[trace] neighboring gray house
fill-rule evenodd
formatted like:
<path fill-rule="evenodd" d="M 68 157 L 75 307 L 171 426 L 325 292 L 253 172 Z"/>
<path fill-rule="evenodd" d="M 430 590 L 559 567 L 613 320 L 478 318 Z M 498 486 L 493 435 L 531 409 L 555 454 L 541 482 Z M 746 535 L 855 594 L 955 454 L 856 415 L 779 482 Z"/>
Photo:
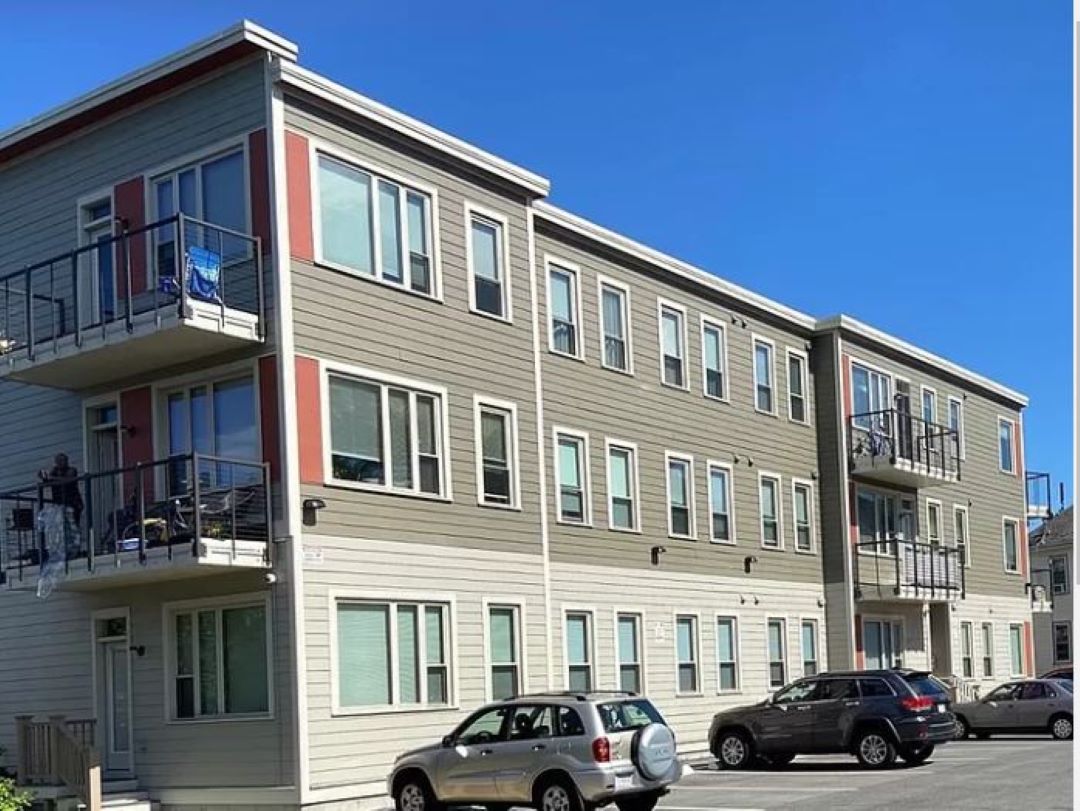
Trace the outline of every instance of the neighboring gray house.
<path fill-rule="evenodd" d="M 1040 673 L 1059 667 L 1072 665 L 1074 656 L 1073 621 L 1074 509 L 1069 505 L 1030 531 L 1030 552 L 1033 583 L 1044 588 L 1052 606 L 1049 612 L 1039 612 L 1034 615 L 1034 641 L 1036 670 Z"/>
<path fill-rule="evenodd" d="M 296 45 L 245 22 L 0 136 L 0 453 L 0 647 L 0 710 L 0 745 L 25 782 L 66 785 L 41 792 L 93 794 L 90 767 L 59 774 L 50 743 L 72 764 L 100 758 L 107 791 L 166 808 L 355 808 L 382 805 L 385 775 L 398 751 L 439 738 L 470 709 L 492 698 L 539 689 L 620 688 L 648 692 L 674 724 L 684 754 L 704 754 L 710 715 L 830 665 L 922 664 L 962 684 L 972 681 L 963 635 L 988 623 L 993 678 L 1031 669 L 1010 653 L 1025 616 L 1026 544 L 1006 523 L 1023 515 L 1022 395 L 845 317 L 819 321 L 547 204 L 549 181 L 299 67 Z M 890 385 L 908 374 L 940 399 L 917 437 L 909 420 L 863 418 L 893 408 Z M 890 436 L 903 453 L 926 446 L 925 471 L 881 452 Z M 944 446 L 958 398 L 961 469 Z M 885 505 L 861 528 L 863 489 Z M 956 566 L 960 508 L 971 568 Z M 910 571 L 930 580 L 888 582 L 880 573 Z M 916 530 L 937 503 L 937 531 Z M 52 460 L 66 452 L 79 477 Z M 910 552 L 916 535 L 925 536 L 928 552 Z"/>

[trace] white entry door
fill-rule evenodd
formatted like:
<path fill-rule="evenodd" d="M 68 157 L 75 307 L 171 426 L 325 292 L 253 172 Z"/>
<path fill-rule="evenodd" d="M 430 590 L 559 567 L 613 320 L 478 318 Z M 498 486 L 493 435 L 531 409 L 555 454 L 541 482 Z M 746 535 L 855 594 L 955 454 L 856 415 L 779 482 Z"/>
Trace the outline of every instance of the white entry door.
<path fill-rule="evenodd" d="M 127 615 L 97 618 L 97 721 L 96 744 L 100 751 L 104 769 L 107 774 L 120 775 L 130 774 L 132 770 L 132 690 L 131 653 L 127 628 Z"/>

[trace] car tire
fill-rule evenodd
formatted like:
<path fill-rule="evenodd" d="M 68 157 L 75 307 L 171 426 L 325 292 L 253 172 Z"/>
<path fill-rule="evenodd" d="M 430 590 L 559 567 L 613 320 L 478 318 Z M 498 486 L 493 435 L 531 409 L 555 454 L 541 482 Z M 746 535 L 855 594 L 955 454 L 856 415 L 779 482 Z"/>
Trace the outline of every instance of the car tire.
<path fill-rule="evenodd" d="M 622 799 L 617 799 L 615 803 L 619 811 L 653 811 L 662 796 L 660 792 L 649 792 Z"/>
<path fill-rule="evenodd" d="M 1071 715 L 1063 713 L 1051 717 L 1049 726 L 1052 737 L 1057 740 L 1071 740 L 1073 737 L 1073 720 Z"/>
<path fill-rule="evenodd" d="M 924 744 L 906 747 L 899 752 L 901 758 L 909 765 L 919 765 L 926 761 L 933 753 L 935 749 L 934 744 Z"/>
<path fill-rule="evenodd" d="M 897 754 L 896 748 L 887 732 L 876 727 L 862 731 L 857 735 L 854 748 L 856 756 L 862 766 L 873 769 L 882 769 L 890 767 L 895 761 Z"/>
<path fill-rule="evenodd" d="M 713 752 L 716 758 L 720 769 L 733 770 L 742 770 L 747 768 L 755 761 L 755 756 L 753 744 L 749 736 L 741 730 L 729 730 L 719 734 L 714 742 Z"/>
<path fill-rule="evenodd" d="M 962 716 L 956 716 L 955 721 L 955 729 L 953 739 L 956 740 L 964 740 L 970 737 L 972 731 L 969 722 Z"/>
<path fill-rule="evenodd" d="M 428 780 L 423 774 L 418 772 L 412 773 L 410 772 L 400 777 L 395 781 L 394 800 L 396 811 L 442 811 L 443 805 L 438 802 Z"/>
<path fill-rule="evenodd" d="M 576 786 L 566 777 L 556 777 L 545 780 L 538 785 L 534 792 L 534 807 L 539 811 L 584 811 L 584 805 Z"/>

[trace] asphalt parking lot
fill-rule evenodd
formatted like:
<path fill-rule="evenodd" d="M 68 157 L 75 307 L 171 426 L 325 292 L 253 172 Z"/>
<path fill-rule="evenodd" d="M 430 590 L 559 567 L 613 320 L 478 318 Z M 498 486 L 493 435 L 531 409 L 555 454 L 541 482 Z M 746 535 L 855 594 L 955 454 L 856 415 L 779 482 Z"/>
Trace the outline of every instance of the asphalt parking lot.
<path fill-rule="evenodd" d="M 887 771 L 863 770 L 852 756 L 800 756 L 784 769 L 724 772 L 700 766 L 675 785 L 658 807 L 664 811 L 751 811 L 755 809 L 821 809 L 901 809 L 905 811 L 969 809 L 1012 811 L 1023 809 L 1072 809 L 1072 743 L 1057 742 L 1046 737 L 1004 736 L 985 740 L 956 741 L 938 748 L 927 763 L 914 767 L 899 765 Z"/>

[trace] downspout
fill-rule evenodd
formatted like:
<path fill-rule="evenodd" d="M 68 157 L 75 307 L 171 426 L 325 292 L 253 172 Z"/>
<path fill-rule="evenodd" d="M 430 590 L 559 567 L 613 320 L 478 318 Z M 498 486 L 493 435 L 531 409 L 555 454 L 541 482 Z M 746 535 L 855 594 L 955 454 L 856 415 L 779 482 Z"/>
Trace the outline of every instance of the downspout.
<path fill-rule="evenodd" d="M 847 405 L 844 387 L 844 377 L 847 372 L 844 356 L 842 338 L 838 329 L 835 332 L 835 352 L 837 373 L 835 377 L 836 415 L 840 454 L 840 499 L 842 512 L 844 581 L 846 585 L 844 598 L 847 610 L 848 620 L 844 625 L 849 656 L 843 667 L 855 667 L 857 660 L 857 646 L 855 636 L 855 609 L 852 540 L 850 536 L 851 519 L 849 456 L 845 421 Z"/>

